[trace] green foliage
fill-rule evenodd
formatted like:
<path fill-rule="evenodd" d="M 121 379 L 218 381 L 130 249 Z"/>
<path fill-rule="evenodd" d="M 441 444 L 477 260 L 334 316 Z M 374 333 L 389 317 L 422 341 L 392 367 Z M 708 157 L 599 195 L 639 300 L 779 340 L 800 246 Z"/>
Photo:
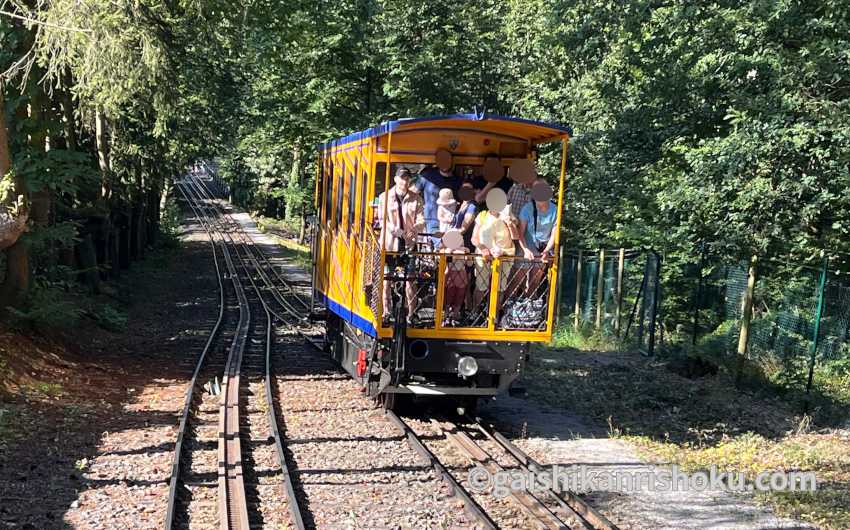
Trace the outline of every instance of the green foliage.
<path fill-rule="evenodd" d="M 128 319 L 126 314 L 110 305 L 105 304 L 98 304 L 93 312 L 93 316 L 98 325 L 102 328 L 114 332 L 122 332 L 126 330 Z"/>
<path fill-rule="evenodd" d="M 161 223 L 160 227 L 163 245 L 169 247 L 173 247 L 177 245 L 179 235 L 180 231 L 181 213 L 175 200 L 169 198 L 162 213 Z"/>
<path fill-rule="evenodd" d="M 71 328 L 77 324 L 84 311 L 75 300 L 69 299 L 65 292 L 55 287 L 36 287 L 32 292 L 24 308 L 7 308 L 15 324 L 20 327 L 30 327 L 38 329 L 65 328 Z"/>

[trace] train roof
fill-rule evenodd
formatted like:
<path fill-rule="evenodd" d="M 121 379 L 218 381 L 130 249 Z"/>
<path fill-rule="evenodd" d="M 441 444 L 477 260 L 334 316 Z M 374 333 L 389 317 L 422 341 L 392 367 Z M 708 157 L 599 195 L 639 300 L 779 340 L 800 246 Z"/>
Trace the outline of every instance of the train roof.
<path fill-rule="evenodd" d="M 512 136 L 536 144 L 554 141 L 572 133 L 572 129 L 567 126 L 515 117 L 481 113 L 470 113 L 428 117 L 399 119 L 385 122 L 377 126 L 342 137 L 319 145 L 319 149 L 326 149 L 387 134 L 391 132 L 398 132 L 431 129 L 435 130 L 468 129 Z"/>

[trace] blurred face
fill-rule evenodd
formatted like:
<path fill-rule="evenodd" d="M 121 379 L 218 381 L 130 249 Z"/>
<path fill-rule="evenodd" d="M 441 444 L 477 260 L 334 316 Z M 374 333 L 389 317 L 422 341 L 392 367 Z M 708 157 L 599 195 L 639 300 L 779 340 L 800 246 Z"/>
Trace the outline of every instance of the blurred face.
<path fill-rule="evenodd" d="M 403 194 L 407 193 L 410 187 L 411 179 L 409 175 L 405 174 L 404 175 L 396 176 L 394 180 L 395 185 L 398 191 Z"/>

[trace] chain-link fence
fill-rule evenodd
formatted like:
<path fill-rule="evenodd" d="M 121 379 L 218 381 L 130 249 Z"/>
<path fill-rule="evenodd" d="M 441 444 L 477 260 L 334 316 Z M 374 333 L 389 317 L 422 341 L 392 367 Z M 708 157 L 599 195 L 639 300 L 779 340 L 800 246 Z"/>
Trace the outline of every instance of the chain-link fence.
<path fill-rule="evenodd" d="M 635 340 L 643 353 L 651 355 L 661 337 L 656 335 L 661 296 L 660 274 L 662 261 L 660 256 L 653 251 L 617 249 L 591 251 L 581 250 L 565 250 L 563 257 L 560 287 L 561 294 L 559 312 L 561 325 L 570 325 L 576 329 L 595 329 L 602 333 L 621 337 L 625 340 Z"/>
<path fill-rule="evenodd" d="M 719 360 L 731 359 L 757 365 L 786 386 L 811 391 L 813 369 L 823 363 L 850 362 L 850 276 L 844 263 L 793 263 L 766 259 L 726 262 L 717 260 L 670 257 L 666 259 L 652 251 L 617 250 L 567 251 L 564 256 L 561 283 L 560 325 L 616 336 L 623 340 L 636 341 L 641 353 L 675 355 L 709 354 Z"/>

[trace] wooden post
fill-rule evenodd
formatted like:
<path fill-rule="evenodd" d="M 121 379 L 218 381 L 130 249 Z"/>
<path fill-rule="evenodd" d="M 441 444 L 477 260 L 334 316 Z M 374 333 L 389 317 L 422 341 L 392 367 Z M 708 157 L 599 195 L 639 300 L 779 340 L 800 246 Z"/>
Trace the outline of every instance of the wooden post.
<path fill-rule="evenodd" d="M 619 252 L 616 291 L 616 297 L 615 318 L 614 327 L 616 335 L 619 336 L 621 325 L 621 309 L 623 294 L 624 264 L 625 249 L 620 247 Z"/>
<path fill-rule="evenodd" d="M 749 264 L 747 286 L 742 303 L 742 309 L 741 326 L 737 350 L 736 377 L 736 383 L 740 382 L 742 368 L 744 359 L 748 349 L 749 338 L 752 315 L 753 300 L 754 290 L 757 278 L 757 256 L 753 255 Z"/>
<path fill-rule="evenodd" d="M 604 300 L 604 270 L 605 250 L 600 248 L 599 255 L 599 264 L 597 273 L 596 306 L 596 313 L 595 326 L 597 330 L 601 329 Z"/>
<path fill-rule="evenodd" d="M 578 254 L 576 270 L 575 304 L 574 321 L 574 329 L 578 330 L 580 326 L 581 296 L 582 274 L 582 265 L 583 251 L 579 250 Z"/>

